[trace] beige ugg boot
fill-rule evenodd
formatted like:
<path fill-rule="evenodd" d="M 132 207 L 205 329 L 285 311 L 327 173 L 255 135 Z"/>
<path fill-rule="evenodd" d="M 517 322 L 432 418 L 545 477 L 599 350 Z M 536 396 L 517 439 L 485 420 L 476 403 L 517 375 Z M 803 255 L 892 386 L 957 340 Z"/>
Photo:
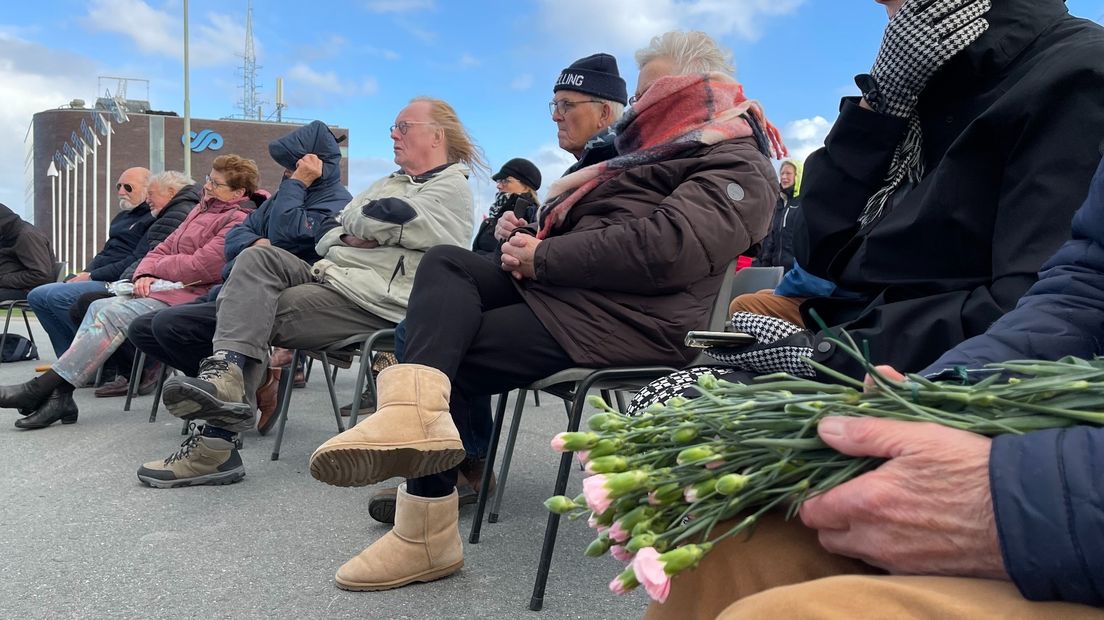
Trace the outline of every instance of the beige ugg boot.
<path fill-rule="evenodd" d="M 339 486 L 361 486 L 374 484 L 393 477 L 416 478 L 451 469 L 464 460 L 465 451 L 457 429 L 452 421 L 449 409 L 450 382 L 446 375 L 430 367 L 413 364 L 397 364 L 383 370 L 377 380 L 378 404 L 376 412 L 352 428 L 328 440 L 315 451 L 310 460 L 310 470 L 313 477 L 328 484 Z"/>
<path fill-rule="evenodd" d="M 428 582 L 451 575 L 463 566 L 463 548 L 458 526 L 458 496 L 455 490 L 448 496 L 440 498 L 426 498 L 408 494 L 404 483 L 398 488 L 394 525 L 393 529 L 343 565 L 336 573 L 336 583 L 341 589 L 362 591 L 392 589 L 416 582 Z"/>

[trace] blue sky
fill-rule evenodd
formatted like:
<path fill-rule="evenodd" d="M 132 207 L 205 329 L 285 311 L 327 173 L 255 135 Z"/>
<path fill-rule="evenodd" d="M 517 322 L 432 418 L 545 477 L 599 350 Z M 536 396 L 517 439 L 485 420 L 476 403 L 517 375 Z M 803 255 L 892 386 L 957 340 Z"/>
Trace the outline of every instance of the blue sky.
<path fill-rule="evenodd" d="M 453 104 L 495 169 L 511 156 L 535 160 L 548 180 L 557 176 L 572 160 L 555 145 L 555 129 L 546 109 L 558 71 L 575 59 L 600 50 L 616 55 L 631 94 L 638 73 L 631 55 L 655 34 L 674 29 L 703 29 L 733 51 L 738 76 L 750 97 L 759 99 L 793 151 L 803 155 L 820 143 L 836 114 L 839 97 L 855 92 L 851 76 L 870 69 L 886 20 L 884 9 L 872 0 L 543 0 L 500 2 L 430 0 L 255 0 L 253 24 L 265 113 L 271 113 L 276 77 L 285 78 L 286 117 L 317 119 L 350 128 L 350 189 L 355 193 L 393 168 L 387 128 L 410 97 L 423 94 L 441 97 Z M 6 100 L 0 108 L 0 201 L 19 211 L 24 204 L 23 143 L 33 112 L 65 105 L 71 98 L 96 99 L 98 75 L 149 79 L 152 108 L 182 112 L 182 2 L 178 0 L 49 0 L 6 4 L 0 23 L 0 89 Z M 191 0 L 192 115 L 198 118 L 221 118 L 241 111 L 235 106 L 242 96 L 238 71 L 244 46 L 246 0 Z M 1068 0 L 1070 13 L 1100 21 L 1104 18 L 1104 0 Z M 476 181 L 477 211 L 484 212 L 494 191 L 487 181 Z"/>

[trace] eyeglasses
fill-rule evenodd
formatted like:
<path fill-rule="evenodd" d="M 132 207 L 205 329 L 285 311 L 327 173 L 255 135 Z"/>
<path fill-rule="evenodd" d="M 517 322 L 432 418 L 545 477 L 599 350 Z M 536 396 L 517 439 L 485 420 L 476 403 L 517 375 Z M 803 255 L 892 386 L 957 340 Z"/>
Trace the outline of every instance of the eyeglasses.
<path fill-rule="evenodd" d="M 515 181 L 514 177 L 507 176 L 495 181 L 496 186 L 505 185 Z"/>
<path fill-rule="evenodd" d="M 571 101 L 565 99 L 557 101 L 552 101 L 548 103 L 550 115 L 554 115 L 558 113 L 562 116 L 566 115 L 569 111 L 578 105 L 584 103 L 605 103 L 604 101 L 595 99 L 575 101 Z"/>
<path fill-rule="evenodd" d="M 132 185 L 128 183 L 117 183 L 116 187 L 117 191 L 121 188 L 125 190 L 126 193 L 131 193 L 134 189 Z"/>
<path fill-rule="evenodd" d="M 436 125 L 436 122 L 407 121 L 402 121 L 397 124 L 389 127 L 389 132 L 393 133 L 397 129 L 400 134 L 405 136 L 408 132 L 411 126 L 416 125 Z"/>
<path fill-rule="evenodd" d="M 631 106 L 635 104 L 639 100 L 642 95 L 636 95 L 634 94 L 633 96 L 629 97 L 627 101 L 629 106 Z"/>
<path fill-rule="evenodd" d="M 209 185 L 216 188 L 221 187 L 225 187 L 230 188 L 230 185 L 228 183 L 224 183 L 218 182 L 209 175 L 205 175 L 205 185 Z"/>

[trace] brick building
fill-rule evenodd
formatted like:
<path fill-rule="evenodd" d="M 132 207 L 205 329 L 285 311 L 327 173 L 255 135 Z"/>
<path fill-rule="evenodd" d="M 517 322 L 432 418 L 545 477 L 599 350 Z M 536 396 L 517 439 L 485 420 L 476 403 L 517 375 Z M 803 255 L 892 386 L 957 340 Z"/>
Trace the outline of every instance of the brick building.
<path fill-rule="evenodd" d="M 34 114 L 28 153 L 28 197 L 33 207 L 34 223 L 53 238 L 55 255 L 74 272 L 81 270 L 103 245 L 110 219 L 118 213 L 115 184 L 120 173 L 129 167 L 142 166 L 154 172 L 184 169 L 183 118 L 171 115 L 127 112 L 128 122 L 111 122 L 112 114 L 103 109 L 62 108 Z M 237 120 L 210 120 L 192 118 L 191 123 L 191 176 L 201 183 L 216 156 L 232 153 L 255 160 L 261 172 L 261 187 L 271 192 L 276 190 L 282 178 L 283 169 L 268 155 L 268 142 L 295 129 L 301 124 Z M 88 150 L 84 161 L 70 168 L 63 163 L 65 155 L 64 145 L 72 142 L 73 133 L 83 137 L 93 132 L 99 141 L 95 152 Z M 95 131 L 93 112 L 100 114 L 110 125 L 110 162 L 108 158 L 108 138 Z M 345 156 L 341 163 L 342 183 L 348 184 L 348 143 L 347 139 L 340 144 Z M 348 129 L 330 127 L 337 137 L 348 136 Z M 88 130 L 82 133 L 82 120 Z"/>

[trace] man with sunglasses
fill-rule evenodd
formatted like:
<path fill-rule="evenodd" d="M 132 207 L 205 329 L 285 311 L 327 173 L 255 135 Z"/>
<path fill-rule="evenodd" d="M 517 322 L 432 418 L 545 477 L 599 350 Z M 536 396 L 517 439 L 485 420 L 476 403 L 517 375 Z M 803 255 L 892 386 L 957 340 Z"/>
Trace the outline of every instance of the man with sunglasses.
<path fill-rule="evenodd" d="M 156 219 L 147 201 L 150 170 L 140 167 L 131 167 L 120 175 L 116 184 L 119 212 L 111 221 L 107 240 L 103 247 L 81 271 L 63 283 L 49 283 L 36 287 L 26 297 L 49 336 L 56 355 L 60 357 L 70 346 L 78 327 L 70 319 L 70 309 L 82 295 L 89 293 L 105 293 L 107 283 L 120 279 L 124 271 L 143 257 L 146 248 L 141 242 L 147 230 Z"/>

